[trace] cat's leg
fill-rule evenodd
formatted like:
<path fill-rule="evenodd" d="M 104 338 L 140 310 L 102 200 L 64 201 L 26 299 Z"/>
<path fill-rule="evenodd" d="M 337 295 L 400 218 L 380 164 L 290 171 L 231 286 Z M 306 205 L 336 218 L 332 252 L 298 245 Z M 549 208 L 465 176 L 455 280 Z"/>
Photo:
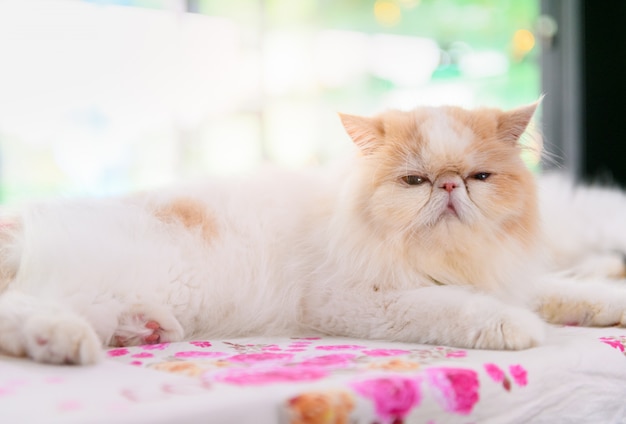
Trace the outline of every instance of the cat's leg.
<path fill-rule="evenodd" d="M 589 281 L 569 280 L 553 277 L 546 277 L 536 295 L 533 307 L 546 321 L 556 324 L 587 326 L 610 326 L 617 325 L 626 326 L 626 289 L 619 284 L 605 281 Z"/>
<path fill-rule="evenodd" d="M 537 315 L 529 310 L 507 304 L 493 297 L 461 287 L 437 286 L 404 291 L 386 292 L 382 290 L 356 294 L 349 291 L 335 290 L 327 297 L 320 297 L 306 307 L 305 322 L 313 328 L 332 335 L 390 340 L 483 349 L 509 349 L 513 350 L 529 348 L 540 344 L 545 336 L 546 325 Z"/>
<path fill-rule="evenodd" d="M 0 295 L 0 352 L 15 356 L 27 356 L 37 361 L 55 364 L 94 364 L 102 357 L 102 343 L 91 326 L 85 319 L 69 310 L 61 305 L 33 297 L 13 290 L 9 290 Z"/>
<path fill-rule="evenodd" d="M 20 218 L 13 216 L 0 216 L 0 352 L 14 356 L 27 356 L 39 362 L 58 364 L 95 364 L 101 357 L 102 343 L 89 323 L 83 318 L 61 305 L 25 294 L 10 288 L 15 278 L 20 264 L 22 223 Z"/>
<path fill-rule="evenodd" d="M 175 317 L 166 307 L 144 303 L 132 305 L 118 317 L 118 324 L 110 343 L 116 346 L 128 346 L 169 342 L 174 342 L 182 340 L 184 335 L 183 328 Z"/>

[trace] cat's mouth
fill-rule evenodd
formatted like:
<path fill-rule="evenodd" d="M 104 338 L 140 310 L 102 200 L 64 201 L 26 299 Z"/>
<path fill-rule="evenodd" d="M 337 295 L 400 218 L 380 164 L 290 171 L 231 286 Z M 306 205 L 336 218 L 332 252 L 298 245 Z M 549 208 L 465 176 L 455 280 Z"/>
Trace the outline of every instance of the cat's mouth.
<path fill-rule="evenodd" d="M 459 215 L 455 206 L 451 200 L 449 200 L 446 207 L 442 212 L 441 215 L 442 217 L 451 216 L 458 218 L 459 218 Z"/>
<path fill-rule="evenodd" d="M 444 211 L 444 214 L 451 214 L 458 217 L 458 214 L 454 205 L 450 204 L 449 203 Z"/>
<path fill-rule="evenodd" d="M 464 222 L 463 206 L 454 201 L 452 198 L 448 198 L 438 205 L 438 207 L 434 215 L 435 219 L 434 218 L 433 224 L 441 223 L 445 222 L 449 223 L 456 222 Z"/>

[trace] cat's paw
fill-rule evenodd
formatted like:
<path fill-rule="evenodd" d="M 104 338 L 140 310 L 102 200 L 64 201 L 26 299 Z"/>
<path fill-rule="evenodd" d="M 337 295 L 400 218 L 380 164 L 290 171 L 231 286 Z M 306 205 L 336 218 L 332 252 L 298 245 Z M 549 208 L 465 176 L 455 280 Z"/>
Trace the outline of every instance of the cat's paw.
<path fill-rule="evenodd" d="M 484 321 L 482 327 L 472 333 L 468 334 L 471 338 L 470 347 L 478 349 L 499 350 L 519 350 L 534 347 L 539 345 L 545 340 L 546 334 L 546 323 L 539 317 L 530 311 L 519 308 L 510 308 L 499 314 L 495 314 Z"/>
<path fill-rule="evenodd" d="M 610 284 L 603 284 L 599 282 L 588 282 L 584 283 L 570 282 L 569 284 L 558 286 L 546 295 L 541 297 L 536 311 L 548 322 L 561 325 L 569 325 L 603 327 L 618 325 L 626 326 L 626 291 L 616 283 Z"/>
<path fill-rule="evenodd" d="M 62 314 L 40 314 L 29 317 L 24 324 L 23 331 L 25 353 L 35 361 L 54 364 L 71 364 L 84 365 L 97 363 L 102 358 L 102 343 L 89 323 L 77 315 L 60 313 Z"/>
<path fill-rule="evenodd" d="M 120 316 L 118 320 L 118 325 L 111 340 L 111 344 L 118 347 L 171 342 L 183 340 L 184 332 L 179 322 L 167 308 L 158 306 L 143 304 L 138 304 L 131 307 Z"/>
<path fill-rule="evenodd" d="M 618 324 L 617 325 L 621 327 L 626 327 L 626 307 L 624 307 L 622 311 L 620 320 Z"/>

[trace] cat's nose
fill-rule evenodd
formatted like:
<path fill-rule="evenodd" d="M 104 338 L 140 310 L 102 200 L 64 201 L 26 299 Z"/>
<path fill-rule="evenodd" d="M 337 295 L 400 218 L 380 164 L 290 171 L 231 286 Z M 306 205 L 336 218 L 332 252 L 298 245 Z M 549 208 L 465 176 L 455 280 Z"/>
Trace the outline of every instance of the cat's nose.
<path fill-rule="evenodd" d="M 463 187 L 463 181 L 461 177 L 455 172 L 446 172 L 441 175 L 435 181 L 435 186 L 446 191 L 450 196 L 454 190 Z"/>
<path fill-rule="evenodd" d="M 449 181 L 445 181 L 447 182 L 443 182 L 441 186 L 439 187 L 445 190 L 449 193 L 453 191 L 453 190 L 457 188 L 457 184 L 455 182 Z"/>

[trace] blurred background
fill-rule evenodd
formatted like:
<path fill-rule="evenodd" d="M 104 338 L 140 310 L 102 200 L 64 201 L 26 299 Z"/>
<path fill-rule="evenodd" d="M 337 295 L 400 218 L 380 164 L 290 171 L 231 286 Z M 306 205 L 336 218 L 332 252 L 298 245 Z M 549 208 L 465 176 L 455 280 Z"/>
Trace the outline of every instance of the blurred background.
<path fill-rule="evenodd" d="M 583 73 L 566 65 L 568 60 L 577 60 L 583 1 L 491 0 L 0 0 L 0 203 L 13 204 L 28 199 L 56 196 L 105 195 L 150 188 L 206 175 L 239 173 L 268 161 L 291 167 L 327 162 L 350 146 L 336 113 L 372 114 L 388 108 L 410 109 L 418 105 L 455 104 L 470 107 L 483 105 L 507 108 L 535 101 L 542 91 L 548 94 L 541 113 L 551 121 L 542 128 L 531 128 L 530 144 L 546 140 L 555 148 L 556 162 L 580 173 L 582 128 L 565 124 L 580 122 L 581 99 L 566 97 Z M 525 159 L 534 170 L 540 169 L 540 158 L 529 153 Z"/>

